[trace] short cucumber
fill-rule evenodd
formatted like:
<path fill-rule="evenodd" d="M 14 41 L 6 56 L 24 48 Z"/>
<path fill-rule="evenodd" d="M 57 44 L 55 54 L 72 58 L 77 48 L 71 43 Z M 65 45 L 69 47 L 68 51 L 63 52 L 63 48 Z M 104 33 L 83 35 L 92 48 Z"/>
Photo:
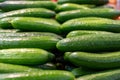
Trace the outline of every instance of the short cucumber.
<path fill-rule="evenodd" d="M 111 51 L 115 51 L 120 49 L 120 34 L 101 34 L 97 35 L 89 35 L 79 36 L 68 38 L 64 38 L 66 39 L 60 40 L 57 44 L 57 48 L 62 51 L 66 51 L 64 52 L 69 51 L 67 52 L 72 51 L 81 51 L 94 52 L 98 52 Z"/>
<path fill-rule="evenodd" d="M 75 52 L 71 53 L 66 53 L 64 57 L 65 59 L 78 66 L 82 66 L 94 69 L 108 69 L 115 68 L 119 68 L 120 67 L 119 63 L 120 65 L 120 52 L 108 52 L 100 54 L 91 53 L 83 52 Z"/>
<path fill-rule="evenodd" d="M 101 72 L 94 74 L 86 75 L 78 78 L 75 80 L 120 80 L 120 69 L 115 69 L 117 70 L 109 70 L 102 72 Z"/>
<path fill-rule="evenodd" d="M 67 33 L 71 31 L 78 30 L 88 30 L 103 31 L 116 32 L 120 32 L 120 21 L 110 20 L 112 19 L 101 18 L 93 17 L 89 17 L 87 18 L 79 18 L 70 20 L 66 22 L 61 25 L 61 30 L 63 33 Z"/>
<path fill-rule="evenodd" d="M 31 37 L 4 37 L 0 38 L 0 49 L 15 48 L 41 48 L 47 50 L 52 50 L 56 49 L 56 44 L 59 40 L 59 39 L 54 37 L 48 36 L 38 36 L 40 37 L 36 36 L 38 37 L 33 36 Z"/>
<path fill-rule="evenodd" d="M 64 3 L 66 4 L 59 5 L 56 9 L 56 11 L 60 11 L 58 12 L 65 11 L 73 10 L 82 9 L 89 9 L 89 8 L 83 5 L 76 4 L 72 3 Z"/>
<path fill-rule="evenodd" d="M 89 9 L 77 10 L 67 11 L 61 12 L 56 15 L 56 19 L 60 22 L 64 22 L 71 19 L 85 17 L 99 17 L 108 18 L 112 18 L 112 19 L 120 15 L 120 11 L 114 10 L 115 9 L 105 8 L 98 8 L 94 9 Z"/>
<path fill-rule="evenodd" d="M 67 34 L 67 38 L 71 37 L 80 36 L 89 35 L 93 35 L 106 34 L 114 34 L 114 33 L 103 31 L 94 31 L 90 30 L 92 31 L 88 30 L 77 30 L 75 31 L 71 31 L 71 32 Z"/>
<path fill-rule="evenodd" d="M 23 17 L 21 16 L 26 17 L 40 17 L 47 18 L 51 18 L 55 16 L 55 12 L 47 9 L 41 8 L 27 8 L 25 9 L 15 10 L 3 13 L 4 14 L 0 14 L 0 18 L 11 17 Z"/>
<path fill-rule="evenodd" d="M 57 4 L 51 1 L 5 1 L 0 4 L 0 8 L 4 11 L 9 11 L 21 9 L 26 8 L 45 8 L 53 10 L 55 9 Z"/>
<path fill-rule="evenodd" d="M 8 64 L 4 63 L 0 63 L 0 73 L 10 73 L 21 72 L 25 72 L 38 71 L 43 70 L 41 69 L 33 68 L 25 66 L 19 65 Z"/>
<path fill-rule="evenodd" d="M 5 63 L 15 64 L 28 65 L 34 65 L 43 64 L 47 62 L 52 60 L 54 57 L 54 55 L 53 54 L 42 49 L 28 48 L 23 48 L 19 49 L 6 49 L 0 50 L 0 62 Z"/>
<path fill-rule="evenodd" d="M 46 71 L 33 72 L 29 72 L 15 73 L 4 74 L 0 74 L 0 80 L 22 80 L 20 79 L 25 80 L 64 80 L 62 79 L 67 80 L 74 80 L 75 78 L 72 73 L 68 72 L 69 71 L 55 70 L 44 70 Z"/>
<path fill-rule="evenodd" d="M 11 21 L 12 26 L 17 29 L 28 31 L 34 31 L 47 32 L 51 32 L 60 34 L 60 24 L 56 21 L 52 19 L 37 18 L 32 18 L 28 17 L 30 18 L 26 17 L 19 17 L 21 18 L 16 18 Z"/>

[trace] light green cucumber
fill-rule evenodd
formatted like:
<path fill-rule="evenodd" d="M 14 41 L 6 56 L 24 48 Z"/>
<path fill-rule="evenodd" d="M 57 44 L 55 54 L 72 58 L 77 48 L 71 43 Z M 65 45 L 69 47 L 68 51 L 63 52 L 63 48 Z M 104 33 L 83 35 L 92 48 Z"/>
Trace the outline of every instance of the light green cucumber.
<path fill-rule="evenodd" d="M 9 11 L 21 9 L 26 8 L 45 8 L 53 10 L 55 9 L 57 4 L 55 2 L 49 1 L 5 1 L 0 4 L 0 8 L 4 11 Z"/>
<path fill-rule="evenodd" d="M 26 31 L 34 31 L 47 32 L 51 32 L 55 33 L 60 34 L 60 24 L 56 21 L 52 19 L 37 18 L 31 18 L 23 17 L 19 17 L 21 18 L 16 18 L 11 21 L 11 23 L 14 28 Z"/>
<path fill-rule="evenodd" d="M 19 31 L 18 29 L 0 29 L 0 33 L 3 33 L 1 34 L 6 33 L 15 33 Z"/>

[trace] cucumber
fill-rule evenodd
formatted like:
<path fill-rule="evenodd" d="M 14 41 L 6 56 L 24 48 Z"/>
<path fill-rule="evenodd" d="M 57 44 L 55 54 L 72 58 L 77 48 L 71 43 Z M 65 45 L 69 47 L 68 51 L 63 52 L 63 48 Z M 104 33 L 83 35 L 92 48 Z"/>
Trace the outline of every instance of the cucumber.
<path fill-rule="evenodd" d="M 60 34 L 60 24 L 56 21 L 51 19 L 37 18 L 26 18 L 28 17 L 24 18 L 26 17 L 22 17 L 20 18 L 16 18 L 11 21 L 12 26 L 17 29 L 28 31 L 34 31 L 47 32 L 51 32 L 55 33 Z"/>
<path fill-rule="evenodd" d="M 58 0 L 59 5 L 60 4 L 67 3 L 71 3 L 84 4 L 91 4 L 102 5 L 108 3 L 108 0 Z"/>
<path fill-rule="evenodd" d="M 72 31 L 69 33 L 68 33 L 66 37 L 68 38 L 71 37 L 80 36 L 89 35 L 93 35 L 106 34 L 114 34 L 114 33 L 103 31 L 96 31 L 84 30 L 75 30 L 77 31 Z"/>
<path fill-rule="evenodd" d="M 53 10 L 55 9 L 57 4 L 51 1 L 5 1 L 0 4 L 0 8 L 4 11 L 9 11 L 21 9 L 26 8 L 45 8 Z"/>
<path fill-rule="evenodd" d="M 11 17 L 40 17 L 47 18 L 51 18 L 55 16 L 55 12 L 47 9 L 41 8 L 27 8 L 25 9 L 15 10 L 3 13 L 4 14 L 0 14 L 0 18 Z"/>
<path fill-rule="evenodd" d="M 101 18 L 93 17 L 89 17 L 87 18 L 79 18 L 71 20 L 70 20 L 66 22 L 61 25 L 61 30 L 63 33 L 67 33 L 71 31 L 78 30 L 89 30 L 102 31 L 117 32 L 117 33 L 120 32 L 120 21 L 110 20 L 112 19 Z"/>
<path fill-rule="evenodd" d="M 73 10 L 84 9 L 89 9 L 89 8 L 83 5 L 76 4 L 70 3 L 64 3 L 66 4 L 59 5 L 56 9 L 56 11 L 60 11 L 58 12 L 65 11 Z"/>
<path fill-rule="evenodd" d="M 52 50 L 56 49 L 56 44 L 59 40 L 59 39 L 54 37 L 48 36 L 42 36 L 36 37 L 32 36 L 34 37 L 4 37 L 0 38 L 0 49 L 15 48 L 39 48 L 47 50 Z"/>
<path fill-rule="evenodd" d="M 35 72 L 31 72 L 27 73 L 29 72 L 18 73 L 14 73 L 4 74 L 0 74 L 0 80 L 22 80 L 20 79 L 25 80 L 64 80 L 62 79 L 67 80 L 74 80 L 75 79 L 72 73 L 66 71 L 56 70 L 47 70 L 45 71 Z"/>
<path fill-rule="evenodd" d="M 61 12 L 56 15 L 56 19 L 60 22 L 64 22 L 71 19 L 85 17 L 97 17 L 110 18 L 112 19 L 120 15 L 120 11 L 114 10 L 115 9 L 105 8 L 100 9 L 102 8 L 97 8 L 95 9 L 89 9 L 77 10 L 67 11 Z"/>
<path fill-rule="evenodd" d="M 119 74 L 120 76 L 120 69 L 115 69 L 117 70 L 109 70 L 102 72 L 101 72 L 94 74 L 86 75 L 78 78 L 75 80 L 119 80 L 120 78 Z"/>
<path fill-rule="evenodd" d="M 0 73 L 9 73 L 22 72 L 27 72 L 36 71 L 40 71 L 42 69 L 33 68 L 25 66 L 18 65 L 8 64 L 4 63 L 0 63 Z"/>
<path fill-rule="evenodd" d="M 29 49 L 25 48 L 20 48 L 22 49 L 6 49 L 0 50 L 0 62 L 5 63 L 15 64 L 26 65 L 34 65 L 43 64 L 47 62 L 52 60 L 54 57 L 54 55 L 53 54 L 42 49 L 28 48 Z"/>
<path fill-rule="evenodd" d="M 61 51 L 65 51 L 65 52 L 69 51 L 67 52 L 72 51 L 72 52 L 75 51 L 79 51 L 94 52 L 98 52 L 111 51 L 115 51 L 120 49 L 120 34 L 100 34 L 98 35 L 92 35 L 78 36 L 69 38 L 65 38 L 65 39 L 59 41 L 56 46 L 57 46 L 57 48 Z"/>
<path fill-rule="evenodd" d="M 20 30 L 14 29 L 0 29 L 0 33 L 3 33 L 1 34 L 6 33 L 15 33 L 19 31 Z"/>

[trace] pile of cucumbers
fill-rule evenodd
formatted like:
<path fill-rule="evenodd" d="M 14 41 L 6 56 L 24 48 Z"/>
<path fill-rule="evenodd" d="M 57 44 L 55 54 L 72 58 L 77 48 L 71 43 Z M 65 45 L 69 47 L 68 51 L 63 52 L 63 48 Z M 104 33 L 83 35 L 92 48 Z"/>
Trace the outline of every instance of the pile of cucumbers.
<path fill-rule="evenodd" d="M 120 80 L 120 24 L 120 20 L 113 20 L 119 16 L 120 16 L 120 10 L 116 10 L 110 7 L 103 6 L 108 3 L 108 0 L 59 0 L 55 2 L 55 0 L 0 0 L 0 80 Z"/>

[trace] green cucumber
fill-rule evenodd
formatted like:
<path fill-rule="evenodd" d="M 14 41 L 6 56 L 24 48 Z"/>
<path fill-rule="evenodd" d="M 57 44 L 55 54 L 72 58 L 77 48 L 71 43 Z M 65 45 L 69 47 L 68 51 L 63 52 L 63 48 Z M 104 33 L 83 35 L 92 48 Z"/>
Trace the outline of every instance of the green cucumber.
<path fill-rule="evenodd" d="M 86 75 L 78 78 L 75 80 L 120 80 L 120 69 L 115 69 L 117 70 L 109 70 L 102 72 L 101 72 L 94 74 Z"/>
<path fill-rule="evenodd" d="M 94 69 L 108 69 L 115 68 L 119 68 L 120 67 L 119 63 L 120 65 L 120 52 L 108 52 L 100 54 L 91 53 L 83 52 L 75 52 L 71 53 L 69 52 L 65 54 L 64 58 L 68 61 L 69 61 L 73 64 L 77 66 L 82 66 Z"/>
<path fill-rule="evenodd" d="M 82 9 L 89 9 L 89 8 L 83 5 L 75 4 L 71 3 L 68 3 L 60 5 L 56 8 L 56 11 L 60 11 L 58 12 L 65 11 L 73 10 Z"/>
<path fill-rule="evenodd" d="M 14 73 L 4 74 L 0 74 L 0 80 L 22 80 L 20 79 L 25 80 L 64 80 L 62 79 L 67 80 L 74 80 L 75 79 L 72 73 L 66 71 L 56 70 L 46 70 L 44 71 L 36 72 L 32 72 L 26 73 L 28 72 L 18 73 Z"/>
<path fill-rule="evenodd" d="M 55 12 L 47 9 L 41 8 L 27 8 L 25 9 L 16 10 L 12 11 L 6 12 L 2 14 L 0 14 L 0 18 L 11 17 L 40 17 L 47 18 L 51 18 L 55 16 Z"/>
<path fill-rule="evenodd" d="M 71 20 L 70 20 L 66 22 L 61 25 L 61 30 L 63 33 L 67 33 L 71 31 L 78 30 L 88 30 L 103 31 L 116 32 L 120 32 L 120 21 L 110 20 L 112 19 L 101 18 L 93 17 L 90 17 L 86 18 L 79 18 Z"/>
<path fill-rule="evenodd" d="M 71 37 L 80 36 L 89 35 L 93 35 L 106 34 L 114 34 L 114 33 L 103 31 L 96 31 L 84 30 L 75 30 L 77 31 L 72 31 L 69 33 L 68 33 L 66 37 L 68 38 Z"/>
<path fill-rule="evenodd" d="M 15 64 L 26 65 L 34 65 L 43 64 L 47 62 L 52 60 L 54 57 L 54 55 L 53 54 L 42 49 L 28 48 L 23 48 L 19 49 L 6 49 L 0 50 L 0 62 L 5 63 Z"/>
<path fill-rule="evenodd" d="M 68 51 L 79 51 L 94 52 L 98 52 L 111 51 L 115 51 L 120 49 L 120 34 L 100 34 L 98 35 L 89 35 L 79 36 L 68 38 L 64 38 L 66 39 L 61 40 L 56 44 L 58 45 L 56 45 L 59 50 L 63 51 L 67 52 L 66 51 L 70 52 Z"/>
<path fill-rule="evenodd" d="M 59 40 L 59 39 L 54 37 L 48 36 L 38 36 L 40 37 L 36 36 L 38 37 L 32 36 L 34 37 L 1 37 L 0 40 L 0 49 L 15 48 L 39 48 L 47 50 L 52 50 L 56 49 L 56 44 Z"/>
<path fill-rule="evenodd" d="M 57 4 L 51 1 L 5 1 L 0 4 L 0 8 L 4 11 L 9 11 L 21 9 L 26 8 L 45 8 L 53 10 L 55 9 Z"/>
<path fill-rule="evenodd" d="M 22 72 L 27 72 L 36 71 L 40 71 L 42 69 L 33 68 L 25 66 L 19 65 L 8 64 L 4 63 L 0 63 L 0 73 L 9 73 Z"/>
<path fill-rule="evenodd" d="M 19 17 L 21 18 L 16 18 L 11 21 L 12 26 L 17 29 L 28 31 L 34 31 L 47 32 L 51 32 L 60 34 L 60 24 L 56 21 L 52 19 L 37 18 L 31 18 L 23 17 Z"/>
<path fill-rule="evenodd" d="M 103 9 L 99 8 L 95 8 L 97 9 L 89 9 L 77 10 L 67 11 L 61 12 L 56 15 L 56 19 L 60 22 L 64 22 L 71 19 L 85 17 L 99 17 L 108 18 L 112 18 L 112 19 L 120 15 L 120 11 L 108 8 L 101 8 Z"/>
<path fill-rule="evenodd" d="M 59 5 L 60 4 L 67 3 L 71 3 L 84 4 L 91 4 L 102 5 L 108 3 L 108 0 L 58 0 Z"/>

